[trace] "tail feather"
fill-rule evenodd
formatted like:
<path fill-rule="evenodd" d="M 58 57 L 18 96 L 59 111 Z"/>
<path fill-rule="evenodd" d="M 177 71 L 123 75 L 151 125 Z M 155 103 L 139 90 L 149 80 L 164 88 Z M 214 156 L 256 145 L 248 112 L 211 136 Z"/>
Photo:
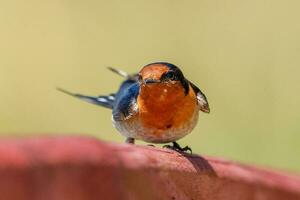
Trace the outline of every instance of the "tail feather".
<path fill-rule="evenodd" d="M 56 88 L 57 90 L 66 94 L 77 98 L 90 103 L 101 106 L 111 109 L 113 109 L 113 108 L 115 101 L 115 94 L 111 93 L 113 94 L 99 96 L 93 97 L 95 96 L 88 96 L 80 94 L 70 92 L 64 89 L 60 88 Z M 111 67 L 107 67 L 109 70 L 125 78 L 126 80 L 122 83 L 121 88 L 122 90 L 124 87 L 125 84 L 126 86 L 133 83 L 138 80 L 138 75 L 136 74 L 128 74 L 127 72 Z"/>
<path fill-rule="evenodd" d="M 114 104 L 115 96 L 114 94 L 106 95 L 95 97 L 89 96 L 73 93 L 61 88 L 57 88 L 57 90 L 64 93 L 69 95 L 80 99 L 87 102 L 97 105 L 102 106 L 107 108 L 112 109 Z"/>
<path fill-rule="evenodd" d="M 129 78 L 130 76 L 128 73 L 122 70 L 111 67 L 107 67 L 109 70 L 125 78 Z"/>
<path fill-rule="evenodd" d="M 107 67 L 109 70 L 123 77 L 127 80 L 136 81 L 138 80 L 138 75 L 137 73 L 133 74 L 130 74 L 122 70 L 111 67 Z"/>

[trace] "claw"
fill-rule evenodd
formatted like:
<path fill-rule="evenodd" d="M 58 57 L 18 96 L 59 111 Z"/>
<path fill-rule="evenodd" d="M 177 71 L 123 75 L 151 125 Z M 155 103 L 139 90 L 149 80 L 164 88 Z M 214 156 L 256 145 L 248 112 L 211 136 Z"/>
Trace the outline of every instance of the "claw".
<path fill-rule="evenodd" d="M 177 142 L 172 142 L 173 145 L 164 145 L 163 148 L 166 148 L 174 150 L 178 152 L 187 152 L 189 151 L 192 155 L 192 149 L 188 146 L 182 148 Z"/>
<path fill-rule="evenodd" d="M 135 143 L 135 139 L 133 138 L 128 137 L 127 139 L 126 137 L 125 143 L 130 144 L 134 144 Z"/>

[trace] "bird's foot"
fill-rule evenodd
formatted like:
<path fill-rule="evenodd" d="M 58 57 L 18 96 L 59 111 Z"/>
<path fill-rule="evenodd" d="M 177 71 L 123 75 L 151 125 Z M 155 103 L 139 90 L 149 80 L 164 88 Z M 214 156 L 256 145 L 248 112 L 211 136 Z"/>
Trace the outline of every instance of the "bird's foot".
<path fill-rule="evenodd" d="M 162 147 L 174 150 L 178 152 L 187 152 L 189 151 L 192 155 L 192 149 L 188 146 L 182 148 L 177 142 L 172 142 L 173 145 L 165 145 Z"/>
<path fill-rule="evenodd" d="M 130 144 L 134 144 L 135 143 L 135 139 L 133 138 L 126 138 L 125 143 Z"/>

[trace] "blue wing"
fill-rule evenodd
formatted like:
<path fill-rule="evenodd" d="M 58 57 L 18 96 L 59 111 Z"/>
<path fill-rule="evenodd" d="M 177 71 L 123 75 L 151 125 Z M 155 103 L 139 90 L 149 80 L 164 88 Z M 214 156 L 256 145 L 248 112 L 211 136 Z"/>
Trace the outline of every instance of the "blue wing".
<path fill-rule="evenodd" d="M 113 109 L 113 119 L 116 121 L 121 121 L 129 118 L 134 115 L 137 111 L 138 108 L 137 103 L 137 95 L 138 97 L 140 87 L 138 82 L 127 82 L 125 81 L 121 86 L 119 90 L 116 95 L 115 102 Z"/>

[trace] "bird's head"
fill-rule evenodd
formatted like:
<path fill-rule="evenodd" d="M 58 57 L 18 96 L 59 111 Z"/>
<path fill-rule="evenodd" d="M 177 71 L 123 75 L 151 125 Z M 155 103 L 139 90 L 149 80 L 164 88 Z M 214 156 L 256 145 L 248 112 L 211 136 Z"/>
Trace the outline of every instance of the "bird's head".
<path fill-rule="evenodd" d="M 177 85 L 181 86 L 185 91 L 187 94 L 189 86 L 183 74 L 180 69 L 176 66 L 172 64 L 164 62 L 158 62 L 156 63 L 152 63 L 147 65 L 143 67 L 139 73 L 139 81 L 142 86 L 147 87 L 152 87 L 155 85 L 168 86 Z"/>

